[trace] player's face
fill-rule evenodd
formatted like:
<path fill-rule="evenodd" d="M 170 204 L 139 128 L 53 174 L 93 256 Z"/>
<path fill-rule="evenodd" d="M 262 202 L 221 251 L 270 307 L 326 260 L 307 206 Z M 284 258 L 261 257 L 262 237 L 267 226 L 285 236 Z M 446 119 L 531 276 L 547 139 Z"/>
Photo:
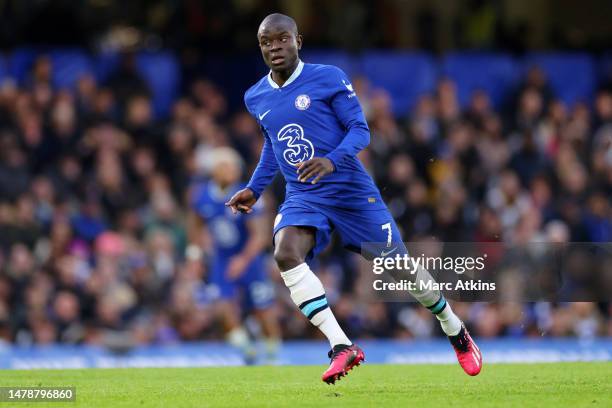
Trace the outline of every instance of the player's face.
<path fill-rule="evenodd" d="M 283 72 L 295 66 L 298 58 L 298 51 L 301 47 L 302 43 L 302 39 L 301 35 L 295 33 L 291 27 L 284 24 L 265 24 L 260 27 L 258 34 L 258 38 L 260 47 L 264 61 L 271 70 L 278 72 Z"/>

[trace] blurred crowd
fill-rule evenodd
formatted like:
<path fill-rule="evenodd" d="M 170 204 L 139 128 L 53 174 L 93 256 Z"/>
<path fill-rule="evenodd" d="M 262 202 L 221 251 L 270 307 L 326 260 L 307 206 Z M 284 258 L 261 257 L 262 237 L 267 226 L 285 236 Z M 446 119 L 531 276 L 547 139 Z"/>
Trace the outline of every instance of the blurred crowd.
<path fill-rule="evenodd" d="M 278 11 L 294 17 L 309 46 L 354 50 L 373 48 L 417 48 L 437 53 L 457 49 L 494 49 L 520 53 L 538 48 L 584 50 L 599 52 L 608 51 L 612 32 L 606 16 L 612 13 L 611 3 L 599 0 L 584 0 L 579 3 L 564 2 L 557 13 L 551 3 L 522 4 L 511 0 L 458 0 L 440 3 L 422 0 L 407 1 L 397 0 L 338 0 L 334 1 L 318 0 L 232 0 L 228 1 L 152 0 L 133 0 L 129 2 L 117 0 L 50 1 L 32 0 L 5 0 L 0 3 L 0 49 L 10 49 L 24 44 L 71 45 L 93 49 L 103 49 L 120 44 L 188 50 L 234 50 L 251 51 L 256 42 L 254 31 L 263 18 L 272 11 Z"/>
<path fill-rule="evenodd" d="M 188 254 L 187 203 L 190 184 L 205 178 L 212 148 L 231 145 L 246 159 L 245 180 L 257 162 L 263 141 L 257 124 L 244 110 L 229 112 L 225 91 L 206 79 L 195 79 L 174 105 L 169 117 L 162 120 L 154 116 L 149 89 L 135 71 L 120 70 L 102 84 L 87 76 L 80 78 L 74 91 L 55 89 L 51 86 L 52 65 L 47 57 L 38 58 L 24 87 L 7 80 L 0 88 L 0 338 L 5 342 L 25 345 L 58 342 L 99 344 L 119 348 L 139 344 L 223 338 L 223 331 L 216 319 L 216 300 L 207 286 L 207 264 Z M 602 85 L 593 100 L 567 107 L 555 97 L 543 73 L 534 67 L 503 106 L 495 109 L 485 91 L 475 91 L 467 107 L 460 108 L 454 82 L 441 78 L 435 93 L 422 96 L 412 111 L 399 118 L 393 116 L 388 93 L 369 84 L 367 78 L 355 77 L 353 83 L 368 120 L 373 138 L 370 147 L 359 156 L 374 177 L 407 241 L 434 236 L 443 241 L 472 241 L 526 244 L 533 242 L 612 242 L 612 89 Z M 326 287 L 336 315 L 351 337 L 426 337 L 442 335 L 428 311 L 413 304 L 370 302 L 359 284 L 357 256 L 342 250 L 336 241 L 315 269 Z M 612 303 L 537 303 L 456 303 L 455 308 L 477 336 L 612 336 Z M 276 311 L 286 339 L 319 336 L 293 305 L 270 258 L 268 271 L 277 288 Z M 277 178 L 265 198 L 271 220 L 283 194 L 283 181 Z"/>

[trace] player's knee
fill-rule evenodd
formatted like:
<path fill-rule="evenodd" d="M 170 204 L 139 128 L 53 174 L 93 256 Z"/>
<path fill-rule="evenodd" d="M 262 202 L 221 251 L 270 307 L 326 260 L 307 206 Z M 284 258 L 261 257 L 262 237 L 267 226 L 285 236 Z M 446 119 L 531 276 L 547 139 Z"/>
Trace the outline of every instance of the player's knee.
<path fill-rule="evenodd" d="M 274 255 L 274 259 L 278 267 L 282 271 L 286 271 L 291 269 L 305 262 L 304 256 L 295 248 L 289 246 L 279 245 L 275 247 Z"/>

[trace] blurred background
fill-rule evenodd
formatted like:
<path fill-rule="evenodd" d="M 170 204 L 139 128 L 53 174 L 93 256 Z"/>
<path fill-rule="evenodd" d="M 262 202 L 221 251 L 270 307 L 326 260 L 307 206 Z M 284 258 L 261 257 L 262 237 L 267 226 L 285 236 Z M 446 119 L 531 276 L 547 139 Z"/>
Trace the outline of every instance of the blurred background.
<path fill-rule="evenodd" d="M 259 157 L 263 136 L 242 105 L 243 91 L 268 72 L 260 57 L 255 33 L 262 18 L 275 10 L 294 16 L 304 37 L 303 61 L 338 65 L 350 75 L 369 123 L 373 142 L 360 156 L 382 192 L 407 241 L 435 237 L 441 241 L 528 242 L 611 242 L 612 228 L 612 3 L 604 0 L 562 1 L 543 0 L 385 1 L 224 1 L 0 0 L 0 338 L 5 345 L 82 344 L 124 349 L 202 340 L 222 341 L 225 337 L 208 275 L 214 251 L 203 250 L 203 257 L 189 252 L 190 191 L 210 177 L 211 150 L 231 146 L 245 162 L 243 180 L 247 180 Z M 338 319 L 352 338 L 430 339 L 443 336 L 428 311 L 413 304 L 370 302 L 358 285 L 358 260 L 335 243 L 316 265 Z M 612 337 L 612 303 L 456 303 L 455 309 L 478 337 L 516 339 L 566 337 L 589 339 Z M 276 290 L 272 310 L 279 321 L 283 340 L 322 339 L 291 302 L 267 249 L 264 268 Z M 264 196 L 268 233 L 285 188 L 279 178 Z M 253 336 L 259 332 L 248 308 L 239 308 Z"/>

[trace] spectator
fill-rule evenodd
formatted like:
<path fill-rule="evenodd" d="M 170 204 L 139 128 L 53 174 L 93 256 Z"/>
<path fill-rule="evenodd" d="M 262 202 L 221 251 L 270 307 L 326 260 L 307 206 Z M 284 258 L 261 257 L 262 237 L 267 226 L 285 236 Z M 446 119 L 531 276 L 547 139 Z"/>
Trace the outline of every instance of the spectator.
<path fill-rule="evenodd" d="M 217 294 L 206 281 L 205 251 L 185 247 L 186 211 L 191 179 L 204 177 L 214 147 L 232 145 L 245 159 L 245 174 L 253 169 L 259 157 L 262 140 L 257 122 L 246 111 L 230 112 L 225 91 L 209 80 L 196 79 L 175 103 L 168 119 L 154 120 L 149 89 L 136 70 L 134 54 L 123 55 L 121 68 L 100 87 L 91 76 L 81 76 L 74 91 L 54 89 L 52 60 L 39 58 L 23 88 L 9 82 L 0 86 L 0 341 L 23 344 L 60 342 L 101 344 L 121 349 L 138 344 L 221 338 L 223 334 L 214 318 Z M 439 82 L 435 95 L 421 95 L 411 116 L 397 121 L 388 94 L 362 79 L 353 82 L 369 121 L 373 143 L 363 155 L 407 240 L 473 241 L 489 251 L 491 265 L 509 261 L 500 246 L 567 245 L 571 241 L 610 242 L 612 235 L 610 198 L 612 182 L 612 97 L 608 89 L 597 92 L 592 112 L 586 103 L 571 108 L 555 99 L 541 70 L 532 69 L 517 90 L 510 116 L 495 110 L 486 91 L 477 89 L 464 110 L 459 106 L 456 85 L 446 77 Z M 426 337 L 438 335 L 426 312 L 408 305 L 375 304 L 362 309 L 367 297 L 351 257 L 337 255 L 337 246 L 332 247 L 320 270 L 338 318 L 351 334 L 363 337 Z M 495 304 L 457 303 L 458 314 L 470 323 L 477 322 L 475 333 L 482 336 L 534 336 L 544 332 L 585 337 L 612 332 L 611 307 L 607 304 L 599 308 L 590 303 L 569 306 L 544 302 L 536 304 L 515 304 L 502 308 Z M 282 307 L 288 300 L 286 291 L 280 289 L 277 309 L 287 338 L 317 335 L 293 309 Z M 271 203 L 281 200 L 282 189 L 272 189 Z M 577 273 L 571 285 L 579 289 L 583 276 Z M 507 290 L 524 289 L 532 280 L 516 284 Z M 504 276 L 517 277 L 511 262 Z M 275 282 L 282 286 L 276 270 L 269 267 Z"/>

